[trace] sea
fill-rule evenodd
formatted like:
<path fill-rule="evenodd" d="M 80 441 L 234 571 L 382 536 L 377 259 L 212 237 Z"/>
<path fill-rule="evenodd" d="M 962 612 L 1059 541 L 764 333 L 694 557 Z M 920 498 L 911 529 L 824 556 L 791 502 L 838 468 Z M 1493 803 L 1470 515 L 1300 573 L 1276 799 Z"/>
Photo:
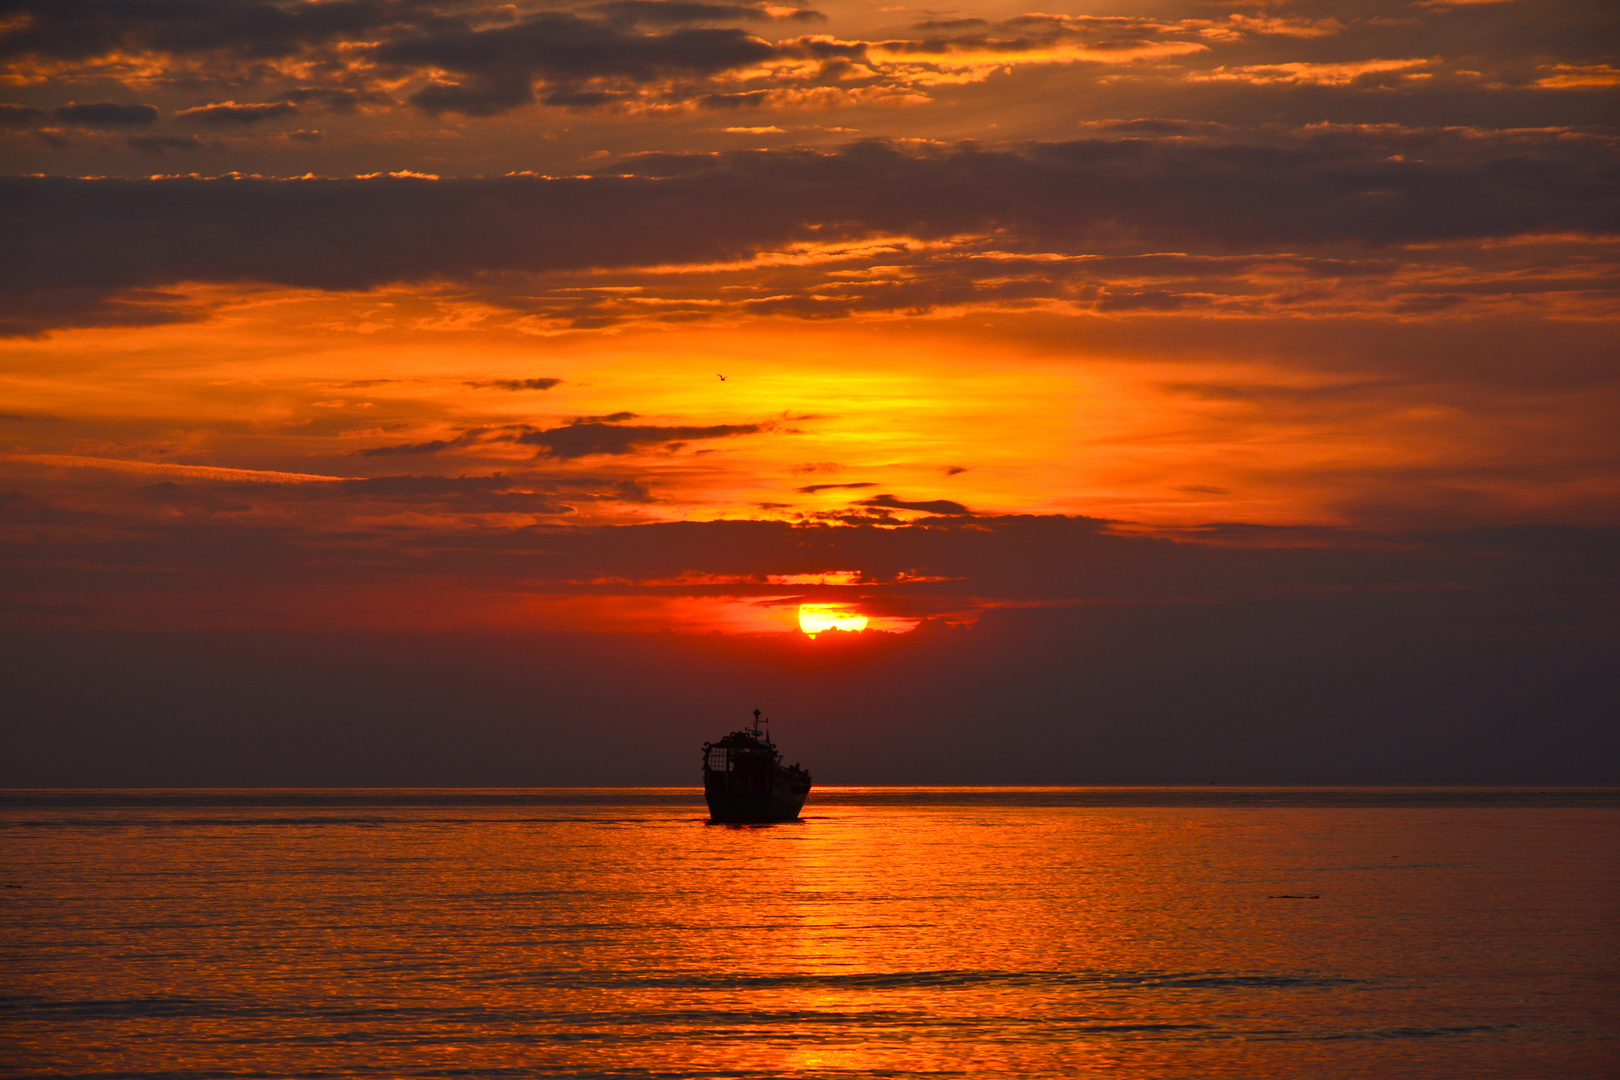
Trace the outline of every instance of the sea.
<path fill-rule="evenodd" d="M 546 1077 L 668 1078 L 1131 1077 L 1620 1077 L 1620 789 L 1214 788 L 816 788 L 799 822 L 765 826 L 710 825 L 698 789 L 9 791 L 0 792 L 0 1072 L 7 1077 Z"/>

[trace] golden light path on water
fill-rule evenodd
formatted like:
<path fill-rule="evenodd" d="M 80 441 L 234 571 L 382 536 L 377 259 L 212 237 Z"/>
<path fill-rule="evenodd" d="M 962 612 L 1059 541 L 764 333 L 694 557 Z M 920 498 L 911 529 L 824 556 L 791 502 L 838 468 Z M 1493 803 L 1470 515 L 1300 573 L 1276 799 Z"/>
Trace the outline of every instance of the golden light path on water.
<path fill-rule="evenodd" d="M 6 1056 L 19 1075 L 452 1076 L 868 1077 L 1109 1075 L 1161 1080 L 1182 1077 L 1613 1076 L 1617 996 L 1611 901 L 1620 885 L 1615 796 L 1426 789 L 954 789 L 817 787 L 799 823 L 762 827 L 709 826 L 696 787 L 677 789 L 602 789 L 13 793 L 0 800 L 0 854 L 9 887 L 0 910 L 13 1024 Z"/>

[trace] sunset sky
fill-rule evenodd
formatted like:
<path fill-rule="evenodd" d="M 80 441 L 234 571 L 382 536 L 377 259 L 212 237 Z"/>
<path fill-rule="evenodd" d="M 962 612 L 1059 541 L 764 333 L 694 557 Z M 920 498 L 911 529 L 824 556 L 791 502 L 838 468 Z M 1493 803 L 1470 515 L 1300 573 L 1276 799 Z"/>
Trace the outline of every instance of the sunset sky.
<path fill-rule="evenodd" d="M 1620 779 L 1592 759 L 1620 746 L 1612 659 L 1620 642 L 1620 5 L 1593 2 L 1116 0 L 930 8 L 831 1 L 810 7 L 647 0 L 502 4 L 432 0 L 13 0 L 1 5 L 0 615 L 16 685 L 28 687 L 10 781 L 524 781 L 522 770 L 433 773 L 427 749 L 395 771 L 244 771 L 242 746 L 177 771 L 101 768 L 89 730 L 148 746 L 219 708 L 183 687 L 203 641 L 261 672 L 332 650 L 432 657 L 410 667 L 451 700 L 494 633 L 514 688 L 544 667 L 548 690 L 512 691 L 548 733 L 580 718 L 666 708 L 711 737 L 761 703 L 837 763 L 839 724 L 890 717 L 896 747 L 939 717 L 937 768 L 845 770 L 849 778 L 968 779 L 1010 672 L 1048 733 L 1089 740 L 1068 769 L 997 765 L 983 779 L 1206 779 L 1193 750 L 1154 774 L 1152 724 L 1292 723 L 1297 755 L 1248 758 L 1216 729 L 1232 778 Z M 1428 768 L 1391 769 L 1354 734 L 1388 722 L 1395 701 L 1414 710 Z M 395 669 L 355 662 L 321 715 L 384 739 L 386 722 L 357 705 Z M 1243 692 L 1194 679 L 1150 709 L 1119 672 L 1176 680 L 1203 666 L 1250 673 Z M 652 650 L 697 681 L 676 701 L 641 686 Z M 1474 766 L 1453 768 L 1437 731 L 1490 726 Z M 867 634 L 801 636 L 804 606 L 830 621 Z M 625 780 L 688 776 L 650 765 Z M 555 761 L 534 782 L 570 782 Z"/>

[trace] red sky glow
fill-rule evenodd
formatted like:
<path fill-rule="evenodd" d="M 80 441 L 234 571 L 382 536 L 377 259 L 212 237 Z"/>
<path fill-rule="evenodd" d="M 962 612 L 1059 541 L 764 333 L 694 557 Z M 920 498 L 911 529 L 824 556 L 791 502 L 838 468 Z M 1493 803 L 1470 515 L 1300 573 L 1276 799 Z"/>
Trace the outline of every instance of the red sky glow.
<path fill-rule="evenodd" d="M 840 610 L 891 636 L 973 626 L 993 613 L 1243 604 L 1292 597 L 1399 596 L 1610 635 L 1619 508 L 1620 8 L 1601 2 L 1407 3 L 1403 0 L 1085 0 L 1035 12 L 1009 2 L 943 10 L 839 1 L 807 7 L 638 0 L 178 0 L 162 5 L 22 0 L 0 24 L 5 259 L 0 260 L 0 625 L 15 631 L 410 630 L 798 635 L 803 610 Z"/>

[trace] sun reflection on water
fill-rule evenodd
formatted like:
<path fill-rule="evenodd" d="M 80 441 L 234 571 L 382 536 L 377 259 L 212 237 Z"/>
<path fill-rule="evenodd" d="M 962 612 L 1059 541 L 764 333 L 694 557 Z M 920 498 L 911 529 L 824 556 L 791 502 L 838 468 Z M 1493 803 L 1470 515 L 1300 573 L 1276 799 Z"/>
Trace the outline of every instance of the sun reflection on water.
<path fill-rule="evenodd" d="M 42 1003 L 8 1056 L 30 1074 L 149 1073 L 393 1076 L 448 1071 L 542 1075 L 779 1076 L 1068 1076 L 1107 1069 L 1141 1077 L 1309 1075 L 1335 1079 L 1402 1073 L 1416 1057 L 1432 1075 L 1537 1075 L 1546 1047 L 1513 1018 L 1531 1014 L 1570 1032 L 1601 1031 L 1613 985 L 1609 955 L 1583 947 L 1607 930 L 1614 860 L 1593 859 L 1615 827 L 1613 810 L 1254 807 L 1252 792 L 1234 804 L 1088 806 L 1080 789 L 815 789 L 800 822 L 760 827 L 712 827 L 695 786 L 676 789 L 198 793 L 175 805 L 173 792 L 131 805 L 0 808 L 10 876 L 22 879 L 4 914 L 19 959 L 8 991 Z M 1571 1049 L 1597 1062 L 1604 1048 L 1596 1034 Z M 1578 1061 L 1559 1075 L 1607 1075 Z"/>

